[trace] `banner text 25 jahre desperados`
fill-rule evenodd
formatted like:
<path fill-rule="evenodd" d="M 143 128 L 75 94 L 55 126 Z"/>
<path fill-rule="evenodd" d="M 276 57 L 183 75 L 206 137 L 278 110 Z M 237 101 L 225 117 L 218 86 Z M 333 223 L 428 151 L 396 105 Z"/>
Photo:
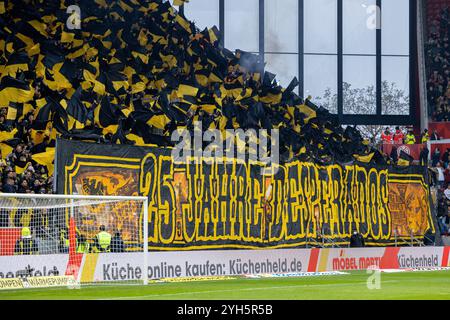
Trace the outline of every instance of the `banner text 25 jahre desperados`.
<path fill-rule="evenodd" d="M 263 175 L 260 165 L 241 162 L 231 158 L 223 163 L 177 163 L 171 158 L 171 149 L 114 145 L 106 145 L 58 140 L 56 166 L 58 192 L 68 194 L 113 195 L 145 195 L 149 197 L 149 248 L 165 250 L 233 248 L 275 248 L 298 247 L 316 243 L 347 245 L 353 231 L 357 230 L 364 236 L 368 245 L 389 245 L 402 238 L 406 239 L 413 235 L 421 239 L 430 228 L 434 232 L 429 203 L 429 191 L 424 168 L 416 167 L 402 168 L 365 166 L 356 164 L 348 166 L 335 165 L 321 166 L 310 163 L 294 162 L 281 166 L 275 175 Z M 119 207 L 114 214 L 117 218 L 110 229 L 120 229 L 128 242 L 142 243 L 142 239 L 134 239 L 127 227 L 123 221 L 132 219 L 130 211 Z M 90 219 L 90 224 L 106 219 Z M 99 210 L 98 215 L 111 213 Z"/>

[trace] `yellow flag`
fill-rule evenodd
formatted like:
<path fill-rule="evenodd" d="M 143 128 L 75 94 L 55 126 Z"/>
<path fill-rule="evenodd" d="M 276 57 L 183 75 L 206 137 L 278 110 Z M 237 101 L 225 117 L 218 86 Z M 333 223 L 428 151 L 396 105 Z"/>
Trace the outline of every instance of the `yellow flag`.
<path fill-rule="evenodd" d="M 73 33 L 68 33 L 63 31 L 61 35 L 61 43 L 70 43 L 74 40 L 75 36 L 75 34 Z"/>
<path fill-rule="evenodd" d="M 301 110 L 299 111 L 306 115 L 305 122 L 306 123 L 308 123 L 310 119 L 316 118 L 317 115 L 315 111 L 311 108 L 305 105 L 301 105 L 299 109 Z"/>
<path fill-rule="evenodd" d="M 58 84 L 58 90 L 64 89 L 68 89 L 72 88 L 72 86 L 68 79 L 62 74 L 60 72 L 61 67 L 62 69 L 63 64 L 62 62 L 54 65 L 53 70 L 54 73 L 53 76 L 55 80 Z"/>
<path fill-rule="evenodd" d="M 29 162 L 27 163 L 26 163 L 24 167 L 21 167 L 16 165 L 15 168 L 15 172 L 19 175 L 23 173 L 28 167 L 31 163 Z"/>
<path fill-rule="evenodd" d="M 14 149 L 10 146 L 4 143 L 0 143 L 1 157 L 3 159 L 5 159 L 13 150 Z"/>
<path fill-rule="evenodd" d="M 128 89 L 129 87 L 129 82 L 125 80 L 126 81 L 112 81 L 113 86 L 116 91 L 120 90 L 122 88 Z"/>
<path fill-rule="evenodd" d="M 187 3 L 190 1 L 188 0 L 174 0 L 173 5 L 176 6 L 180 6 L 185 4 L 183 3 Z"/>
<path fill-rule="evenodd" d="M 28 91 L 23 89 L 12 87 L 7 87 L 0 91 L 0 105 L 4 106 L 8 106 L 11 102 L 24 103 L 32 100 L 34 95 L 34 90 L 31 89 L 31 86 Z"/>
<path fill-rule="evenodd" d="M 44 141 L 45 135 L 44 131 L 39 131 L 32 129 L 31 128 L 31 133 L 30 135 L 32 140 L 35 145 L 42 143 Z"/>
<path fill-rule="evenodd" d="M 208 113 L 211 114 L 215 112 L 217 108 L 216 105 L 209 104 L 205 104 L 200 106 L 203 111 Z"/>
<path fill-rule="evenodd" d="M 102 134 L 105 135 L 110 134 L 108 133 L 112 134 L 115 134 L 117 132 L 118 126 L 119 125 L 111 125 L 102 129 Z M 101 108 L 97 108 L 95 109 L 99 109 Z"/>
<path fill-rule="evenodd" d="M 129 6 L 125 3 L 123 1 L 119 1 L 119 6 L 125 11 L 129 12 L 133 12 L 133 8 Z"/>
<path fill-rule="evenodd" d="M 139 57 L 144 64 L 148 64 L 149 60 L 149 56 L 135 51 L 132 51 L 132 54 L 134 58 L 135 58 Z"/>
<path fill-rule="evenodd" d="M 142 29 L 139 34 L 138 39 L 141 46 L 143 46 L 147 45 L 148 41 L 148 39 L 146 35 L 146 32 Z"/>
<path fill-rule="evenodd" d="M 103 95 L 105 94 L 106 89 L 105 85 L 96 80 L 95 76 L 90 72 L 86 70 L 84 70 L 83 73 L 83 75 L 86 81 L 90 81 L 89 82 L 94 84 L 94 88 L 93 90 L 97 93 Z"/>
<path fill-rule="evenodd" d="M 29 57 L 31 57 L 40 53 L 40 45 L 39 43 L 35 45 L 30 48 L 27 53 L 28 53 Z"/>
<path fill-rule="evenodd" d="M 401 158 L 399 158 L 397 163 L 399 167 L 400 166 L 409 166 L 410 164 L 410 162 Z"/>
<path fill-rule="evenodd" d="M 209 36 L 212 43 L 213 43 L 219 40 L 216 35 L 213 29 L 208 29 Z"/>
<path fill-rule="evenodd" d="M 49 174 L 49 176 L 53 175 L 54 167 L 53 163 L 55 156 L 55 148 L 47 148 L 45 152 L 32 155 L 32 159 L 37 162 L 37 163 L 47 167 Z"/>
<path fill-rule="evenodd" d="M 0 142 L 6 141 L 14 138 L 15 135 L 18 131 L 18 129 L 16 128 L 10 132 L 4 131 L 0 131 Z"/>
<path fill-rule="evenodd" d="M 181 96 L 196 96 L 198 92 L 199 89 L 198 88 L 187 85 L 181 84 L 178 89 L 177 91 L 177 95 L 180 97 Z"/>
<path fill-rule="evenodd" d="M 139 82 L 132 85 L 132 92 L 133 94 L 141 92 L 145 90 L 146 88 L 146 86 L 144 82 Z"/>
<path fill-rule="evenodd" d="M 1 66 L 3 67 L 2 73 L 2 77 L 9 75 L 13 77 L 14 79 L 16 76 L 18 71 L 28 71 L 29 69 L 28 64 L 24 63 L 25 64 L 18 64 L 5 66 Z"/>
<path fill-rule="evenodd" d="M 204 87 L 208 86 L 208 82 L 209 78 L 204 75 L 198 74 L 195 75 L 197 81 L 200 85 Z"/>
<path fill-rule="evenodd" d="M 354 155 L 355 158 L 359 161 L 365 163 L 369 163 L 372 159 L 374 155 L 374 153 L 371 153 L 371 154 L 363 156 L 361 155 Z"/>
<path fill-rule="evenodd" d="M 47 36 L 46 28 L 47 28 L 46 24 L 38 21 L 39 20 L 35 20 L 27 22 L 35 29 L 40 33 L 45 36 Z M 44 17 L 43 16 L 43 21 L 45 21 Z"/>
<path fill-rule="evenodd" d="M 175 21 L 182 27 L 186 30 L 186 31 L 191 32 L 190 27 L 190 23 L 179 14 L 177 14 L 175 18 Z"/>
<path fill-rule="evenodd" d="M 162 130 L 163 129 L 164 129 L 166 125 L 170 122 L 170 119 L 165 115 L 159 115 L 157 116 L 153 116 L 147 123 L 147 124 Z"/>
<path fill-rule="evenodd" d="M 30 112 L 33 112 L 35 108 L 34 107 L 33 105 L 26 103 L 25 105 L 24 103 L 23 110 L 23 114 L 24 116 Z"/>
<path fill-rule="evenodd" d="M 14 52 L 13 43 L 14 42 L 10 42 L 6 44 L 6 51 L 10 53 L 13 53 Z"/>
<path fill-rule="evenodd" d="M 74 59 L 82 56 L 87 52 L 88 48 L 89 47 L 85 45 L 76 51 L 72 53 L 67 55 L 67 58 L 70 59 Z"/>
<path fill-rule="evenodd" d="M 6 119 L 9 120 L 16 120 L 17 116 L 17 109 L 10 106 L 9 108 L 8 106 L 8 109 Z"/>
<path fill-rule="evenodd" d="M 100 5 L 100 6 L 104 8 L 108 8 L 108 5 L 105 0 L 95 0 L 96 3 Z"/>
<path fill-rule="evenodd" d="M 282 97 L 282 93 L 278 94 L 272 94 L 270 93 L 265 96 L 266 97 L 261 97 L 260 100 L 261 102 L 269 104 L 277 104 L 281 102 Z"/>
<path fill-rule="evenodd" d="M 98 49 L 91 47 L 86 51 L 86 59 L 90 60 L 93 56 L 94 57 L 98 56 Z"/>
<path fill-rule="evenodd" d="M 146 145 L 144 139 L 136 135 L 132 134 L 128 134 L 127 136 L 126 134 L 126 138 L 132 141 L 134 141 L 136 146 L 144 146 Z"/>
<path fill-rule="evenodd" d="M 21 40 L 25 43 L 27 48 L 30 48 L 34 46 L 34 43 L 32 39 L 20 33 L 18 33 L 17 32 L 16 37 Z"/>

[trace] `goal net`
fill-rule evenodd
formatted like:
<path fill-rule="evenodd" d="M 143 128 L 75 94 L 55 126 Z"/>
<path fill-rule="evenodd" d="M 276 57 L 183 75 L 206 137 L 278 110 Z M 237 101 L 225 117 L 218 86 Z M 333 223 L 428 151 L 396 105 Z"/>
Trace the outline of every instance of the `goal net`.
<path fill-rule="evenodd" d="M 148 206 L 146 197 L 123 197 L 63 195 L 9 194 L 0 194 L 0 288 L 43 287 L 58 285 L 79 285 L 97 283 L 148 283 L 148 264 L 147 260 L 148 246 L 148 222 Z"/>

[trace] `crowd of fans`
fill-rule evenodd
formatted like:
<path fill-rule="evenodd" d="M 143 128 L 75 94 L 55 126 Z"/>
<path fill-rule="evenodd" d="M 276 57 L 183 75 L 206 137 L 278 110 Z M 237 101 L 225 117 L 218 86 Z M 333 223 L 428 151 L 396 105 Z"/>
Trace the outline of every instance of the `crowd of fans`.
<path fill-rule="evenodd" d="M 429 26 L 429 38 L 426 44 L 427 81 L 429 109 L 431 112 L 432 120 L 438 122 L 447 122 L 450 118 L 450 44 L 450 11 L 447 6 L 440 14 Z M 431 176 L 431 185 L 437 188 L 437 214 L 438 222 L 441 234 L 446 235 L 450 235 L 450 161 L 450 148 L 443 153 L 437 147 L 431 155 L 431 160 L 429 165 Z M 440 136 L 434 131 L 430 138 L 432 140 L 440 140 Z"/>
<path fill-rule="evenodd" d="M 380 140 L 384 144 L 423 144 L 428 142 L 429 140 L 434 141 L 443 140 L 444 138 L 435 130 L 430 134 L 428 130 L 426 129 L 421 133 L 420 137 L 415 137 L 413 130 L 404 130 L 398 126 L 393 130 L 387 126 L 381 134 Z"/>
<path fill-rule="evenodd" d="M 18 129 L 14 139 L 10 139 L 9 147 L 13 149 L 9 149 L 7 144 L 1 144 L 8 147 L 0 149 L 0 173 L 1 177 L 0 186 L 0 190 L 4 193 L 15 193 L 48 194 L 52 193 L 53 183 L 53 178 L 46 167 L 35 162 L 31 156 L 35 153 L 45 151 L 48 138 L 45 138 L 43 142 L 37 145 L 32 142 L 31 135 L 31 126 L 34 120 L 33 113 L 26 114 L 20 121 L 16 121 L 6 120 L 7 108 L 0 108 L 0 131 L 7 132 Z M 9 154 L 4 154 L 5 150 L 11 150 Z"/>
<path fill-rule="evenodd" d="M 411 129 L 406 132 L 397 126 L 395 130 L 391 130 L 388 126 L 381 134 L 381 139 L 382 143 L 405 144 L 413 144 L 417 143 L 416 137 Z M 424 143 L 428 141 L 430 137 L 427 130 L 425 130 L 421 137 L 421 142 L 419 143 Z"/>
<path fill-rule="evenodd" d="M 449 7 L 441 11 L 441 15 L 430 24 L 429 37 L 425 47 L 426 51 L 427 73 L 428 103 L 433 121 L 442 122 L 449 121 L 450 117 L 450 52 L 449 48 L 450 44 L 449 40 L 450 32 L 450 20 Z"/>
<path fill-rule="evenodd" d="M 437 208 L 437 214 L 438 222 L 441 234 L 446 236 L 450 235 L 450 147 L 445 152 L 441 153 L 440 149 L 437 147 L 431 156 L 431 160 L 429 163 L 429 170 L 431 177 L 431 187 L 435 188 L 437 192 L 436 196 Z"/>
<path fill-rule="evenodd" d="M 447 183 L 447 189 L 446 187 L 442 193 L 442 191 L 438 192 L 438 205 L 437 216 L 441 234 L 446 236 L 450 236 L 450 183 Z"/>

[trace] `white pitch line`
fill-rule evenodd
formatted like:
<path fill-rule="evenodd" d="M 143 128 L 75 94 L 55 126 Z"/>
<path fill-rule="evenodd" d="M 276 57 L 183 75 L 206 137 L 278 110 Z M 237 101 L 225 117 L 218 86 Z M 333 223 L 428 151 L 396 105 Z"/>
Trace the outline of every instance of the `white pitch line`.
<path fill-rule="evenodd" d="M 96 299 L 99 300 L 125 300 L 140 299 L 152 297 L 161 297 L 178 296 L 198 294 L 224 293 L 229 292 L 247 291 L 266 290 L 271 290 L 295 288 L 315 287 L 319 287 L 326 286 L 324 287 L 335 286 L 353 286 L 358 283 L 354 283 L 352 284 L 349 283 L 345 284 L 324 284 L 306 285 L 284 286 L 261 287 L 251 288 L 235 289 L 213 290 L 208 291 L 186 292 L 175 293 L 163 294 L 159 294 L 138 296 L 124 297 L 117 297 L 105 299 Z M 382 281 L 382 283 L 388 283 L 401 282 L 398 280 L 390 280 L 386 281 Z"/>

